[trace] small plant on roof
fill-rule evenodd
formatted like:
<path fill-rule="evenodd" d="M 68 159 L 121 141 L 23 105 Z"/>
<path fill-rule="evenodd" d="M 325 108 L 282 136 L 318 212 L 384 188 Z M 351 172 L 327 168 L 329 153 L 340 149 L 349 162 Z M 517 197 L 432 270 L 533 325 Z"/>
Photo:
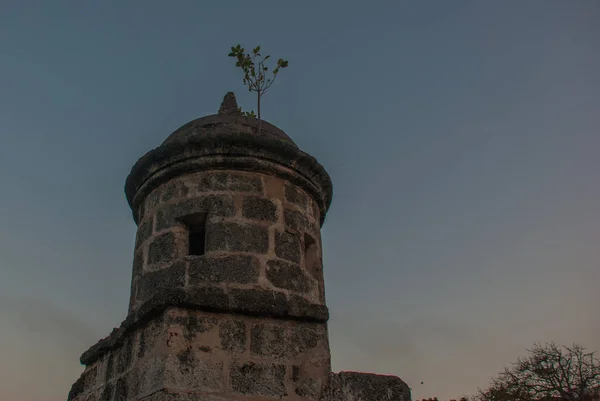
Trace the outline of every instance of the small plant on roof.
<path fill-rule="evenodd" d="M 275 80 L 280 70 L 288 66 L 288 61 L 278 58 L 276 67 L 271 70 L 272 77 L 266 78 L 270 68 L 264 64 L 271 57 L 268 55 L 263 57 L 260 53 L 260 46 L 255 47 L 251 53 L 245 54 L 244 49 L 239 45 L 232 47 L 228 57 L 236 58 L 236 67 L 240 67 L 244 74 L 243 82 L 248 88 L 251 93 L 253 91 L 257 93 L 257 116 L 254 111 L 246 112 L 242 112 L 245 116 L 257 118 L 259 123 L 258 130 L 260 134 L 262 130 L 261 111 L 261 98 L 271 86 Z"/>

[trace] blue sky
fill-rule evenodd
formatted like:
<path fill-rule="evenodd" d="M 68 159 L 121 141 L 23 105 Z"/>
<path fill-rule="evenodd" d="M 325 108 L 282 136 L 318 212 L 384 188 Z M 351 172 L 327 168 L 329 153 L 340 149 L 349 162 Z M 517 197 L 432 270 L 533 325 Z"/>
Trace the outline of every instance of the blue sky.
<path fill-rule="evenodd" d="M 78 355 L 120 323 L 127 309 L 135 227 L 123 193 L 124 180 L 136 160 L 189 120 L 216 112 L 224 94 L 233 89 L 244 109 L 255 106 L 228 54 L 230 45 L 256 46 L 290 62 L 264 100 L 263 117 L 286 131 L 302 149 L 318 158 L 332 176 L 335 197 L 323 230 L 327 303 L 331 310 L 330 331 L 334 370 L 360 370 L 399 375 L 413 387 L 413 397 L 455 397 L 473 392 L 535 341 L 577 342 L 591 349 L 600 349 L 599 283 L 600 188 L 598 184 L 600 133 L 600 4 L 596 1 L 370 1 L 292 2 L 102 1 L 0 1 L 0 177 L 3 224 L 0 233 L 0 398 L 13 401 L 62 401 L 81 371 Z"/>

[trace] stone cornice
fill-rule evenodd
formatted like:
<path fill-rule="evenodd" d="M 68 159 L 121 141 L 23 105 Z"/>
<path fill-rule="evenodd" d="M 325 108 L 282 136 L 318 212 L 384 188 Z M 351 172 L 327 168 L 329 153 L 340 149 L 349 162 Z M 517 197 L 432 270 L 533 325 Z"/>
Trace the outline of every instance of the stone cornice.
<path fill-rule="evenodd" d="M 177 176 L 205 170 L 226 169 L 235 169 L 243 171 L 252 171 L 281 176 L 302 188 L 313 197 L 319 207 L 322 224 L 332 199 L 332 185 L 330 177 L 321 164 L 313 157 L 297 148 L 294 144 L 272 137 L 232 131 L 233 132 L 208 133 L 190 137 L 183 141 L 167 141 L 140 158 L 133 167 L 126 181 L 125 190 L 126 196 L 133 213 L 136 223 L 140 221 L 139 206 L 150 192 L 163 183 Z"/>
<path fill-rule="evenodd" d="M 127 335 L 154 317 L 171 307 L 178 307 L 217 313 L 227 313 L 252 316 L 268 317 L 278 319 L 309 321 L 323 323 L 327 322 L 329 315 L 327 306 L 309 303 L 301 297 L 292 295 L 288 298 L 282 293 L 268 290 L 250 289 L 231 289 L 227 292 L 219 287 L 205 287 L 188 291 L 181 289 L 172 289 L 163 291 L 144 303 L 135 311 L 129 314 L 119 327 L 114 329 L 109 336 L 101 340 L 83 353 L 80 359 L 82 364 L 89 365 L 98 359 L 107 352 L 124 344 Z"/>

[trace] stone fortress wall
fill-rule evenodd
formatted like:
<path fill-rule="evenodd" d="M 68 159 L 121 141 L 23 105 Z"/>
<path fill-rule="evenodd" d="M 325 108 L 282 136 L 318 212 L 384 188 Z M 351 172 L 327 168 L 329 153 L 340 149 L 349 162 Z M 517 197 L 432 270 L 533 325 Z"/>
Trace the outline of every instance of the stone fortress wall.
<path fill-rule="evenodd" d="M 235 98 L 228 94 L 218 115 L 196 120 L 180 128 L 159 147 L 140 159 L 128 178 L 126 192 L 138 229 L 135 245 L 129 314 L 121 326 L 84 353 L 80 360 L 87 367 L 71 390 L 68 401 L 265 400 L 321 400 L 325 401 L 410 400 L 410 390 L 400 378 L 352 372 L 332 373 L 327 328 L 328 312 L 325 300 L 320 229 L 331 200 L 331 185 L 328 175 L 315 159 L 304 153 L 281 131 L 267 123 L 263 123 L 265 132 L 259 136 L 251 120 L 236 115 Z"/>

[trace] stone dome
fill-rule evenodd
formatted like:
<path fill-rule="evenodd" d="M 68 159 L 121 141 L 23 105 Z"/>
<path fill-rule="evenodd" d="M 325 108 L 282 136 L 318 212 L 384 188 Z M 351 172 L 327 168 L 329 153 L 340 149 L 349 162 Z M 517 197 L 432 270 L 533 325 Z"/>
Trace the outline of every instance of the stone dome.
<path fill-rule="evenodd" d="M 174 177 L 199 171 L 226 169 L 259 172 L 280 176 L 303 189 L 315 200 L 320 210 L 322 224 L 332 199 L 332 185 L 330 177 L 321 164 L 312 156 L 302 151 L 282 130 L 263 120 L 260 134 L 257 119 L 243 116 L 239 110 L 233 92 L 228 92 L 225 97 L 218 114 L 202 117 L 191 121 L 179 128 L 166 138 L 161 145 L 148 152 L 136 162 L 126 180 L 125 193 L 136 223 L 140 221 L 141 211 L 140 206 L 147 195 L 158 186 Z"/>
<path fill-rule="evenodd" d="M 193 120 L 185 124 L 172 133 L 162 144 L 161 146 L 173 144 L 184 144 L 192 142 L 202 136 L 221 135 L 233 132 L 259 136 L 266 138 L 275 139 L 297 147 L 290 137 L 277 127 L 263 120 L 260 135 L 258 131 L 258 121 L 256 118 L 246 117 L 239 111 L 236 99 L 232 91 L 226 94 L 218 114 L 210 115 Z"/>

